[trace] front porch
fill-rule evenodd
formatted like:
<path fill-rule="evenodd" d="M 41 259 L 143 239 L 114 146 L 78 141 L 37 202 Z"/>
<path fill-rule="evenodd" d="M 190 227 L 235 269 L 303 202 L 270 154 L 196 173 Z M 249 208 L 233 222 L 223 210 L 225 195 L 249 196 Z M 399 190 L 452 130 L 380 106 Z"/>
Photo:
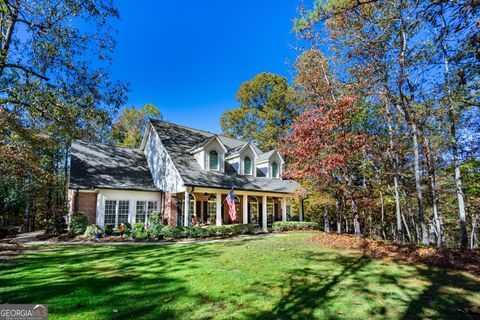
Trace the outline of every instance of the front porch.
<path fill-rule="evenodd" d="M 252 224 L 260 228 L 265 231 L 276 221 L 287 221 L 292 219 L 293 209 L 291 201 L 293 196 L 287 194 L 252 191 L 234 190 L 236 206 L 236 221 L 232 221 L 228 213 L 228 205 L 225 199 L 231 190 L 225 189 L 217 189 L 209 188 L 189 187 L 185 192 L 173 194 L 172 195 L 176 213 L 176 226 L 203 225 L 218 225 L 238 223 L 245 224 Z M 299 220 L 303 221 L 303 210 L 302 201 L 300 201 L 299 210 Z"/>

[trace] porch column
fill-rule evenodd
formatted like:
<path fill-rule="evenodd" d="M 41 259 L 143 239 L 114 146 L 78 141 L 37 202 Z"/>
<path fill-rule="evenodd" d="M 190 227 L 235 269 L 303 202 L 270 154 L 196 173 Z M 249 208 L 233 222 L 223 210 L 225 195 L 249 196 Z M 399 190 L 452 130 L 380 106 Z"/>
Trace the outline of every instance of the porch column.
<path fill-rule="evenodd" d="M 303 220 L 303 212 L 304 214 L 303 207 L 303 199 L 300 198 L 299 201 L 299 221 L 302 222 Z"/>
<path fill-rule="evenodd" d="M 262 230 L 264 231 L 268 231 L 267 220 L 267 196 L 262 196 Z"/>
<path fill-rule="evenodd" d="M 216 196 L 216 225 L 218 226 L 222 225 L 222 208 L 221 193 L 217 193 Z"/>
<path fill-rule="evenodd" d="M 189 226 L 190 224 L 190 195 L 188 191 L 185 191 L 185 195 L 184 210 L 184 226 Z"/>
<path fill-rule="evenodd" d="M 243 203 L 242 201 L 243 207 L 243 224 L 248 224 L 248 195 L 244 194 L 246 195 L 243 195 Z"/>
<path fill-rule="evenodd" d="M 282 215 L 282 221 L 285 222 L 286 222 L 287 204 L 286 197 L 284 197 L 281 199 Z"/>

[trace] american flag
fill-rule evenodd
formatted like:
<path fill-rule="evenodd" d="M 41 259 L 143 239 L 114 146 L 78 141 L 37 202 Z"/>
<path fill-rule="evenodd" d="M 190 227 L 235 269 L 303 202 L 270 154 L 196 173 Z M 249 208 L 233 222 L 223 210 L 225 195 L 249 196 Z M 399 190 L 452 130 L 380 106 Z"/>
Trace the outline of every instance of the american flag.
<path fill-rule="evenodd" d="M 234 192 L 232 186 L 232 188 L 229 194 L 226 199 L 227 202 L 229 207 L 229 215 L 231 219 L 232 222 L 235 222 L 237 218 L 236 217 L 236 209 Z"/>

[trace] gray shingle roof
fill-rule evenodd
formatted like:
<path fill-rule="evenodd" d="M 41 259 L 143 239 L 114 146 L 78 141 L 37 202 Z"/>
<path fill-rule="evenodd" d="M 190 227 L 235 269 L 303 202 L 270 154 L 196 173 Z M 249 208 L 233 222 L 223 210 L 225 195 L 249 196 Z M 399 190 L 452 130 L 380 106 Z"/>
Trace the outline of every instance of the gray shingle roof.
<path fill-rule="evenodd" d="M 260 154 L 257 160 L 257 162 L 259 162 L 269 159 L 269 157 L 277 150 L 273 150 Z"/>
<path fill-rule="evenodd" d="M 200 144 L 215 134 L 208 132 L 186 127 L 159 120 L 150 120 L 153 126 L 183 179 L 186 185 L 192 186 L 218 188 L 223 188 L 228 189 L 232 187 L 243 190 L 289 193 L 301 187 L 298 183 L 292 180 L 283 180 L 253 177 L 236 174 L 216 172 L 203 170 L 190 151 L 193 147 Z M 244 141 L 218 135 L 218 137 L 229 150 L 244 145 Z M 260 155 L 262 151 L 254 146 Z"/>
<path fill-rule="evenodd" d="M 141 150 L 135 149 L 118 147 L 94 142 L 88 142 L 77 140 L 73 140 L 72 145 L 70 179 L 70 188 L 75 189 L 84 189 L 97 188 L 152 191 L 160 191 L 155 186 L 144 154 Z"/>

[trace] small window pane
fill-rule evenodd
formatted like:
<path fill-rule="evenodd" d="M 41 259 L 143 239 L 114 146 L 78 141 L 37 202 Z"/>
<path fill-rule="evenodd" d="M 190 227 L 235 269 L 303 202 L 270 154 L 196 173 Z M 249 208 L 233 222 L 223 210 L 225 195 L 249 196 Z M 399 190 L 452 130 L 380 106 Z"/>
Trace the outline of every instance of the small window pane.
<path fill-rule="evenodd" d="M 135 222 L 138 223 L 144 223 L 146 218 L 146 202 L 144 201 L 137 201 L 136 210 L 136 218 Z"/>
<path fill-rule="evenodd" d="M 272 165 L 272 177 L 274 178 L 278 178 L 278 173 L 279 175 L 278 168 L 278 164 L 275 162 L 273 162 Z"/>
<path fill-rule="evenodd" d="M 122 223 L 126 223 L 128 222 L 129 210 L 129 201 L 119 201 L 118 216 L 118 225 L 120 225 Z"/>
<path fill-rule="evenodd" d="M 107 224 L 115 224 L 116 208 L 116 201 L 114 200 L 106 200 L 105 205 L 105 212 L 104 223 Z"/>
<path fill-rule="evenodd" d="M 251 159 L 249 157 L 245 157 L 244 164 L 244 170 L 245 174 L 252 174 L 252 166 Z"/>
<path fill-rule="evenodd" d="M 209 154 L 209 167 L 211 170 L 215 170 L 218 169 L 218 154 L 215 150 L 211 150 Z"/>

